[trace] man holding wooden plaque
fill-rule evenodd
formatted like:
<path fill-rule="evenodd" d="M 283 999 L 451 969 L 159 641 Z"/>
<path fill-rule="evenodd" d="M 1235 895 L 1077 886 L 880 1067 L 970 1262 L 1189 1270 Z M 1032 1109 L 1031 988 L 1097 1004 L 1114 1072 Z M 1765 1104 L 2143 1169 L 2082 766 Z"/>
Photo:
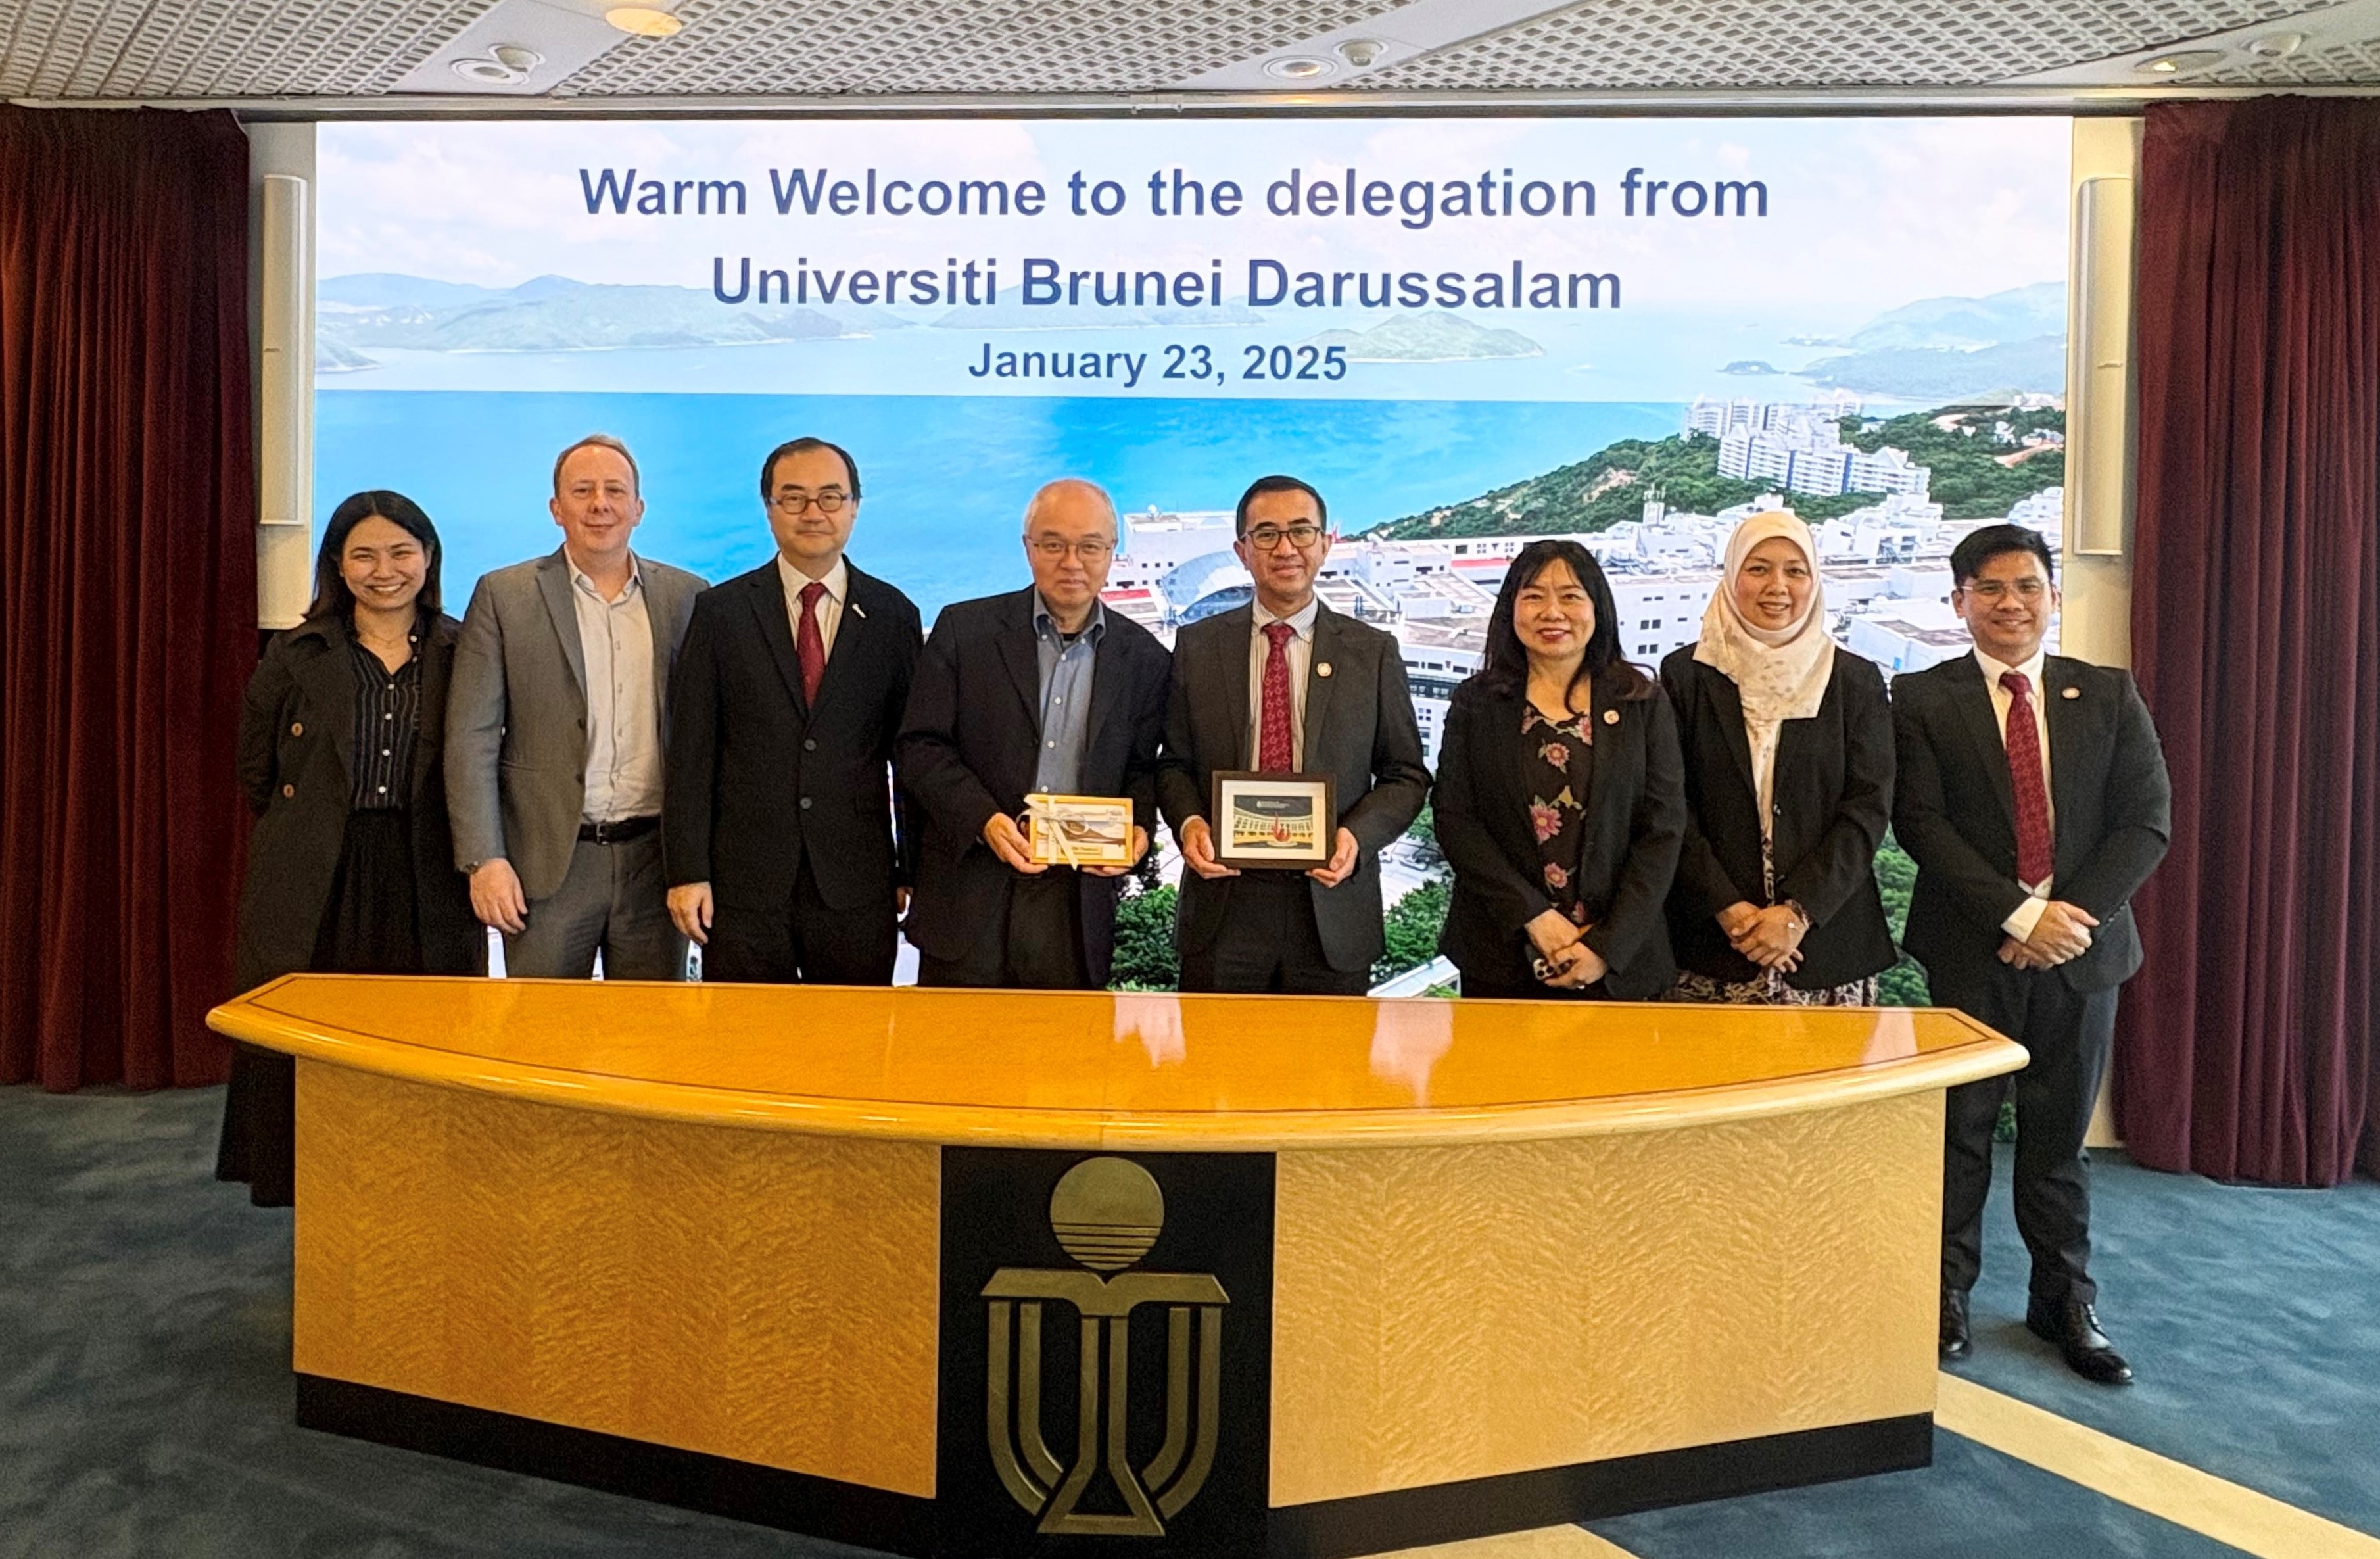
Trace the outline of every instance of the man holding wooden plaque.
<path fill-rule="evenodd" d="M 1325 605 L 1315 588 L 1333 540 L 1321 495 L 1297 478 L 1268 475 L 1251 485 L 1237 505 L 1235 551 L 1254 580 L 1253 603 L 1184 627 L 1178 635 L 1160 798 L 1186 863 L 1178 907 L 1183 990 L 1363 994 L 1384 944 L 1378 852 L 1402 834 L 1421 808 L 1430 780 L 1397 639 Z"/>
<path fill-rule="evenodd" d="M 1156 639 L 1135 622 L 1105 613 L 1099 600 L 1118 542 L 1117 517 L 1108 494 L 1088 481 L 1062 480 L 1041 488 L 1026 509 L 1023 542 L 1034 581 L 1030 589 L 951 604 L 941 613 L 918 664 L 895 758 L 900 781 L 924 823 L 906 935 L 920 952 L 921 985 L 1095 990 L 1110 977 L 1118 880 L 1143 858 L 1155 822 L 1156 762 L 1167 706 L 1170 657 Z"/>

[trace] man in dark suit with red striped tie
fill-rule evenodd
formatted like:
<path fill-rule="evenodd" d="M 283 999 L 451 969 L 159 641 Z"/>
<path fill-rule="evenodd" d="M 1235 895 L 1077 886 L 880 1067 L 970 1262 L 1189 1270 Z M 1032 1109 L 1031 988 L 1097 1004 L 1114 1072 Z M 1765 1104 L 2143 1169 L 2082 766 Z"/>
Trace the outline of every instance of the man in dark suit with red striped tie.
<path fill-rule="evenodd" d="M 1980 1269 L 1982 1217 L 1991 1180 L 1993 1127 L 2011 1085 L 2016 1100 L 2015 1214 L 2033 1263 L 2026 1325 L 2058 1347 L 2074 1371 L 2100 1383 L 2128 1383 L 2133 1372 L 2099 1325 L 2091 1277 L 2086 1134 L 2109 1054 L 2119 991 L 2143 957 L 2128 901 L 2163 858 L 2170 834 L 2170 789 L 2159 740 L 2130 675 L 2042 651 L 2059 602 L 2046 542 L 2031 529 L 2003 524 L 1976 530 L 1952 551 L 1953 605 L 1969 627 L 1975 652 L 1893 681 L 1897 745 L 1896 836 L 1918 866 L 1903 944 L 1926 968 L 1931 995 L 2023 1043 L 2032 1058 L 2022 1073 L 1953 1088 L 1947 1098 L 1940 1345 L 1945 1359 L 1970 1352 L 1969 1294 Z"/>
<path fill-rule="evenodd" d="M 771 561 L 698 596 L 674 676 L 662 838 L 670 914 L 680 931 L 704 948 L 704 980 L 887 985 L 894 969 L 896 917 L 905 908 L 910 878 L 896 820 L 890 763 L 922 641 L 918 609 L 902 591 L 850 565 L 844 554 L 861 505 L 859 474 L 848 453 L 820 439 L 796 438 L 764 460 L 759 491 L 777 548 Z"/>

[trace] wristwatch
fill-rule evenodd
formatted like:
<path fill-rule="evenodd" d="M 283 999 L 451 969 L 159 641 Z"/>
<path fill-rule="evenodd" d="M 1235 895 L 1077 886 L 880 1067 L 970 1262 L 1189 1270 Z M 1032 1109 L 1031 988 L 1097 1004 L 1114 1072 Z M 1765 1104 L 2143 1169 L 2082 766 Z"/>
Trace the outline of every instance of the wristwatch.
<path fill-rule="evenodd" d="M 1812 918 L 1798 899 L 1789 898 L 1781 902 L 1783 907 L 1788 908 L 1799 923 L 1798 930 L 1805 932 L 1813 924 Z"/>

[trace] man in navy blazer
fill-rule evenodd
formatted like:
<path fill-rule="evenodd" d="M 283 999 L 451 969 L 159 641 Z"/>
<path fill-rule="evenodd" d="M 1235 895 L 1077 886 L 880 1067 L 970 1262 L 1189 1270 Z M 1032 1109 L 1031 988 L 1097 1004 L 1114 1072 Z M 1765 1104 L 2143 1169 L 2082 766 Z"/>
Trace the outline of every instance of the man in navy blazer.
<path fill-rule="evenodd" d="M 2000 524 L 1973 531 L 1952 552 L 1953 605 L 1969 627 L 1976 652 L 1893 681 L 1898 761 L 1895 834 L 1919 868 L 1902 942 L 1925 965 L 1932 995 L 2025 1044 L 2032 1060 L 2013 1079 L 2017 1121 L 2013 1194 L 2018 1225 L 2033 1260 L 2027 1326 L 2061 1349 L 2073 1370 L 2102 1384 L 2129 1382 L 2132 1370 L 2100 1327 L 2089 1271 L 2089 1201 L 2084 1139 L 2110 1050 L 2119 989 L 2143 957 L 2128 901 L 2163 858 L 2170 834 L 2170 786 L 2155 729 L 2128 674 L 2042 652 L 2059 599 L 2042 537 L 2027 528 Z M 1993 1127 L 2012 1079 L 1998 1077 L 1949 1090 L 1946 1112 L 1941 1354 L 1954 1359 L 1971 1351 L 1967 1297 L 1981 1266 L 1981 1220 L 1991 1180 Z"/>
<path fill-rule="evenodd" d="M 764 461 L 759 488 L 778 551 L 770 562 L 698 596 L 674 678 L 662 845 L 670 915 L 680 931 L 704 947 L 704 980 L 888 985 L 908 876 L 897 836 L 890 763 L 921 640 L 919 612 L 903 592 L 849 565 L 844 554 L 860 507 L 859 473 L 844 450 L 805 437 L 782 445 Z"/>
<path fill-rule="evenodd" d="M 1034 582 L 1027 589 L 952 604 L 941 613 L 917 668 L 895 765 L 921 823 L 915 897 L 905 933 L 920 952 L 920 984 L 1054 989 L 1100 988 L 1111 974 L 1118 880 L 1130 866 L 1075 868 L 1034 862 L 1018 820 L 1028 794 L 1129 798 L 1134 808 L 1131 851 L 1137 864 L 1155 827 L 1156 767 L 1166 712 L 1172 657 L 1154 636 L 1126 617 L 1107 613 L 1099 600 L 1118 542 L 1117 515 L 1108 493 L 1091 482 L 1068 479 L 1043 486 L 1026 510 L 1023 542 Z"/>

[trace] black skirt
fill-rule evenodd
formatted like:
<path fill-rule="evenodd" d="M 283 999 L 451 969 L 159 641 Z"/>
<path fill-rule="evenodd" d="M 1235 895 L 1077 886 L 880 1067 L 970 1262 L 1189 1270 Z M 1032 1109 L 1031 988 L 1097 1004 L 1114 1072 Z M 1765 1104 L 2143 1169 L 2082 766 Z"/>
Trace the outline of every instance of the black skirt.
<path fill-rule="evenodd" d="M 341 856 L 309 970 L 312 972 L 370 974 L 421 972 L 421 953 L 417 927 L 415 874 L 408 813 L 378 809 L 350 812 L 344 836 Z M 289 1206 L 294 1197 L 294 1060 L 285 1054 L 236 1042 L 216 1171 L 217 1178 L 249 1183 L 251 1201 L 257 1206 Z"/>

